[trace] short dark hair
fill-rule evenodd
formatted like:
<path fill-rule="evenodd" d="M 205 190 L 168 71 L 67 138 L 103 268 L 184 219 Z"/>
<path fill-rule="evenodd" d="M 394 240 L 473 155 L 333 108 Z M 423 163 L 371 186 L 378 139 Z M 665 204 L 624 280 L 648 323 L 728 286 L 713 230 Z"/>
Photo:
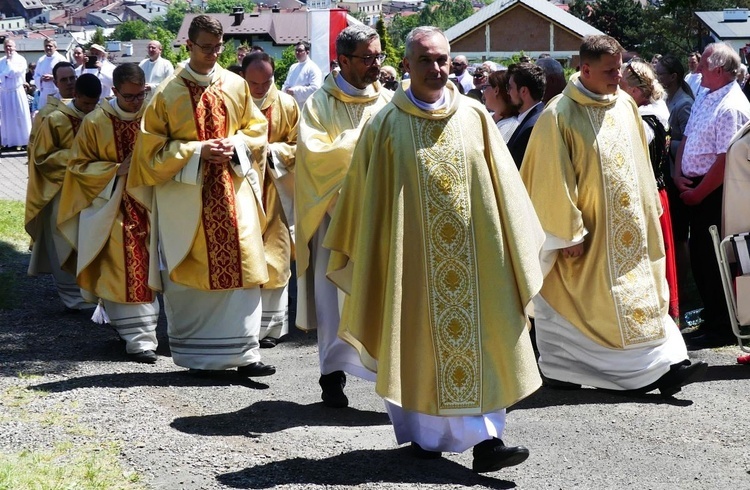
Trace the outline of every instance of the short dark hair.
<path fill-rule="evenodd" d="M 53 79 L 57 81 L 57 73 L 59 69 L 66 68 L 70 68 L 74 70 L 75 70 L 75 68 L 73 64 L 69 62 L 58 62 L 54 67 L 52 71 Z"/>
<path fill-rule="evenodd" d="M 227 70 L 231 72 L 241 76 L 242 72 L 242 68 L 239 64 L 233 64 L 226 67 Z"/>
<path fill-rule="evenodd" d="M 266 62 L 270 64 L 275 73 L 275 64 L 274 60 L 271 56 L 264 52 L 256 51 L 258 52 L 252 52 L 243 58 L 242 67 L 243 74 L 247 69 L 250 64 L 257 62 Z"/>
<path fill-rule="evenodd" d="M 101 83 L 97 76 L 91 73 L 85 73 L 77 78 L 75 86 L 75 92 L 77 96 L 83 96 L 97 99 L 101 97 L 102 89 Z"/>
<path fill-rule="evenodd" d="M 297 42 L 294 46 L 296 51 L 296 49 L 297 47 L 302 46 L 305 50 L 305 51 L 309 52 L 311 48 L 309 43 L 303 41 L 299 41 L 301 42 Z"/>
<path fill-rule="evenodd" d="M 250 52 L 264 52 L 264 48 L 262 46 L 258 45 L 251 45 L 250 48 Z"/>
<path fill-rule="evenodd" d="M 506 109 L 506 113 L 502 114 L 503 117 L 518 116 L 518 109 L 513 105 L 507 90 L 507 86 L 509 78 L 507 69 L 502 71 L 495 71 L 489 74 L 488 81 L 489 85 L 494 89 L 498 89 L 498 95 L 502 98 L 505 103 Z"/>
<path fill-rule="evenodd" d="M 626 51 L 617 40 L 610 36 L 606 35 L 592 35 L 584 37 L 579 53 L 581 63 L 588 63 L 599 60 L 602 55 L 616 55 L 621 54 Z"/>
<path fill-rule="evenodd" d="M 546 76 L 543 69 L 539 66 L 530 62 L 522 62 L 510 65 L 508 69 L 508 80 L 513 79 L 517 88 L 527 87 L 532 98 L 537 101 L 543 100 L 546 84 Z"/>
<path fill-rule="evenodd" d="M 125 63 L 116 67 L 113 72 L 113 85 L 119 91 L 123 84 L 127 82 L 133 83 L 137 85 L 145 85 L 145 74 L 138 64 L 134 63 Z"/>
<path fill-rule="evenodd" d="M 214 35 L 220 38 L 223 37 L 223 28 L 221 22 L 210 16 L 201 14 L 195 17 L 191 22 L 188 32 L 188 39 L 195 43 L 198 36 L 201 31 Z"/>

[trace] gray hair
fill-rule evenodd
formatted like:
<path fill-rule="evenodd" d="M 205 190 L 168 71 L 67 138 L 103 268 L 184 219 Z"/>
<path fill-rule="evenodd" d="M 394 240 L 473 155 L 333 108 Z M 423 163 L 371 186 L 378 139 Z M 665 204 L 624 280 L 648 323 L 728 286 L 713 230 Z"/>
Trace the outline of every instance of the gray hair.
<path fill-rule="evenodd" d="M 729 44 L 722 42 L 716 42 L 706 46 L 704 53 L 710 49 L 710 53 L 707 59 L 707 65 L 710 70 L 720 67 L 722 68 L 724 72 L 735 76 L 740 66 L 740 59 L 738 54 Z"/>
<path fill-rule="evenodd" d="M 409 32 L 405 40 L 405 57 L 410 57 L 412 53 L 412 46 L 415 41 L 420 38 L 430 36 L 437 34 L 441 35 L 447 40 L 442 30 L 437 27 L 431 26 L 421 26 L 415 28 Z"/>
<path fill-rule="evenodd" d="M 380 38 L 376 30 L 365 25 L 359 24 L 349 26 L 340 32 L 336 39 L 336 51 L 339 56 L 351 56 L 357 48 L 359 44 L 372 41 Z"/>

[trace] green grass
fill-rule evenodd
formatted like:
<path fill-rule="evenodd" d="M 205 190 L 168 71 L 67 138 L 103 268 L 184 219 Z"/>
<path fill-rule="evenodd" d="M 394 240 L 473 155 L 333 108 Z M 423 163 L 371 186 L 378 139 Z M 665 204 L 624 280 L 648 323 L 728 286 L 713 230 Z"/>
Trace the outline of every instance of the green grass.
<path fill-rule="evenodd" d="M 117 444 L 111 443 L 102 446 L 61 443 L 48 451 L 35 451 L 23 450 L 13 454 L 0 454 L 0 490 L 25 489 L 52 490 L 72 489 L 81 490 L 132 490 L 144 488 L 139 483 L 139 476 L 134 473 L 127 474 L 123 472 L 118 460 L 120 450 Z"/>
<path fill-rule="evenodd" d="M 16 304 L 17 296 L 17 279 L 14 265 L 28 248 L 29 238 L 24 229 L 24 202 L 17 201 L 0 200 L 0 309 L 10 309 Z"/>

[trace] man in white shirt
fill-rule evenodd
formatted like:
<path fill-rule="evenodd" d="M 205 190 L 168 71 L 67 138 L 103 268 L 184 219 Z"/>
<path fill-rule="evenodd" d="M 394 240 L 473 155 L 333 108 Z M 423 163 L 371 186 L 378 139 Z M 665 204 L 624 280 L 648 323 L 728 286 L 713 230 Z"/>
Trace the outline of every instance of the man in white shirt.
<path fill-rule="evenodd" d="M 698 93 L 702 90 L 702 85 L 701 83 L 702 75 L 698 68 L 701 58 L 701 54 L 697 52 L 693 52 L 688 55 L 688 63 L 689 73 L 685 76 L 685 80 L 691 88 L 694 97 L 697 97 Z"/>
<path fill-rule="evenodd" d="M 457 55 L 452 62 L 452 70 L 455 75 L 458 82 L 463 87 L 463 93 L 466 94 L 474 88 L 473 83 L 473 78 L 467 69 L 468 65 L 468 61 L 466 57 L 462 55 Z"/>
<path fill-rule="evenodd" d="M 113 96 L 112 88 L 113 86 L 113 72 L 116 66 L 108 60 L 106 51 L 104 47 L 98 44 L 93 44 L 90 48 L 90 54 L 86 59 L 86 63 L 77 69 L 77 73 L 79 76 L 84 73 L 92 73 L 98 77 L 102 85 L 102 99 Z M 91 63 L 90 58 L 96 57 L 96 63 Z"/>
<path fill-rule="evenodd" d="M 38 109 L 40 109 L 46 104 L 48 95 L 55 95 L 58 91 L 53 79 L 52 71 L 55 65 L 62 61 L 66 61 L 65 57 L 57 52 L 57 44 L 55 40 L 51 39 L 45 39 L 44 46 L 45 55 L 39 58 L 34 73 L 34 80 L 36 85 L 40 92 L 39 103 Z"/>
<path fill-rule="evenodd" d="M 162 50 L 162 46 L 160 42 L 156 40 L 151 40 L 147 46 L 148 54 L 148 58 L 140 62 L 139 66 L 144 72 L 146 80 L 146 90 L 151 93 L 159 84 L 173 73 L 174 69 L 171 62 L 161 56 Z"/>
<path fill-rule="evenodd" d="M 295 47 L 295 55 L 298 61 L 290 67 L 286 80 L 283 85 L 282 91 L 294 97 L 300 107 L 303 107 L 305 102 L 313 92 L 314 92 L 323 85 L 323 76 L 321 71 L 313 61 L 309 57 L 310 48 L 308 44 L 304 42 L 300 42 Z"/>

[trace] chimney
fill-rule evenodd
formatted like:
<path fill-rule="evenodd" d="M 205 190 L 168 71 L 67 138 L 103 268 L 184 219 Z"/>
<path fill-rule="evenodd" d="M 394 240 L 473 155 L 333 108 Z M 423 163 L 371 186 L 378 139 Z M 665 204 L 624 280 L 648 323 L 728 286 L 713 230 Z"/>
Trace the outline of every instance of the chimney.
<path fill-rule="evenodd" d="M 234 21 L 233 25 L 238 26 L 236 25 L 240 25 L 243 22 L 244 18 L 244 8 L 242 7 L 233 7 L 233 11 L 232 14 L 234 17 Z"/>

